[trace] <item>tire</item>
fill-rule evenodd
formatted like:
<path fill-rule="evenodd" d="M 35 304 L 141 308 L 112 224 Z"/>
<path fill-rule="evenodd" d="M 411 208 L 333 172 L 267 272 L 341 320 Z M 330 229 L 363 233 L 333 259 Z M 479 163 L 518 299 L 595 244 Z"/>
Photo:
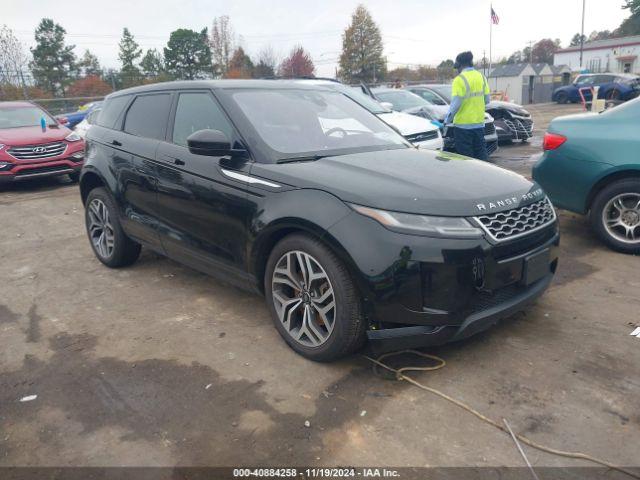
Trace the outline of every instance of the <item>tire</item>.
<path fill-rule="evenodd" d="M 74 183 L 77 183 L 79 180 L 80 176 L 80 172 L 75 172 L 68 174 L 69 179 Z"/>
<path fill-rule="evenodd" d="M 333 361 L 357 350 L 365 342 L 365 319 L 363 314 L 361 298 L 345 265 L 334 253 L 318 240 L 303 234 L 293 234 L 281 240 L 273 249 L 267 263 L 264 284 L 267 304 L 278 332 L 294 351 L 311 360 L 321 362 Z M 305 283 L 310 269 L 317 278 Z M 284 269 L 294 273 L 288 275 L 282 273 Z M 305 273 L 298 267 L 305 264 Z M 326 314 L 320 315 L 321 309 Z M 330 308 L 332 299 L 334 307 Z"/>
<path fill-rule="evenodd" d="M 640 179 L 617 180 L 607 186 L 597 194 L 591 205 L 590 218 L 592 227 L 600 239 L 612 249 L 623 253 L 634 254 L 640 254 Z"/>
<path fill-rule="evenodd" d="M 568 94 L 564 92 L 559 92 L 556 97 L 556 100 L 558 104 L 564 104 L 568 103 L 569 99 Z"/>
<path fill-rule="evenodd" d="M 102 263 L 111 268 L 118 268 L 133 264 L 139 256 L 142 246 L 125 235 L 118 219 L 116 206 L 111 196 L 106 189 L 100 187 L 90 191 L 85 204 L 85 223 L 90 243 L 95 255 Z M 97 241 L 102 231 L 103 241 Z M 109 242 L 109 235 L 112 240 Z"/>

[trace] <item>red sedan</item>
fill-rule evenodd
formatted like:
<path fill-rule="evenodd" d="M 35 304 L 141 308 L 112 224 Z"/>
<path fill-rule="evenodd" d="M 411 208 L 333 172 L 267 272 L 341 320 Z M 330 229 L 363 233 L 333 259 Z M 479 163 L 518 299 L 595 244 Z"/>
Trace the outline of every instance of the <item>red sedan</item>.
<path fill-rule="evenodd" d="M 77 181 L 84 159 L 84 142 L 81 137 L 67 128 L 42 108 L 30 102 L 19 101 L 17 102 L 0 102 L 0 183 L 49 176 L 68 174 L 73 181 Z"/>

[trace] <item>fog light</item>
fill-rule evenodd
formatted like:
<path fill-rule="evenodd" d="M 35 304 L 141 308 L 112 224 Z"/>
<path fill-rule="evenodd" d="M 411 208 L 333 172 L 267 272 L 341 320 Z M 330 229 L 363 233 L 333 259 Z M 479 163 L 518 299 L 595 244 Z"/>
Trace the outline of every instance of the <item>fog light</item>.
<path fill-rule="evenodd" d="M 78 160 L 83 160 L 84 158 L 84 151 L 80 151 L 71 155 L 71 158 L 77 161 Z"/>

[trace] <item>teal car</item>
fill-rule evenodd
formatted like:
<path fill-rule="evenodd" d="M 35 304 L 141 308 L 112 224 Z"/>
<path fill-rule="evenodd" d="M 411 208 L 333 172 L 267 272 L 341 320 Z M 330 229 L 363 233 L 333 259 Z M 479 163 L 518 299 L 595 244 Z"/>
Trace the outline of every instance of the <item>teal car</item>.
<path fill-rule="evenodd" d="M 557 207 L 581 214 L 588 214 L 593 230 L 608 246 L 618 251 L 635 254 L 640 253 L 640 97 L 600 114 L 583 114 L 560 117 L 552 121 L 544 138 L 544 153 L 533 169 L 533 178 L 540 184 Z"/>

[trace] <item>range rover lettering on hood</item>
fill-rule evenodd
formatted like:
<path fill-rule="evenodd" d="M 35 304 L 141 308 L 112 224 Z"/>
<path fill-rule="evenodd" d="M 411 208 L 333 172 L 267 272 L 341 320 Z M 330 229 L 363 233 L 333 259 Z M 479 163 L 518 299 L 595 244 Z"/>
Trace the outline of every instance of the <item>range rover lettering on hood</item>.
<path fill-rule="evenodd" d="M 512 205 L 515 207 L 522 201 L 534 200 L 538 198 L 543 196 L 544 194 L 542 189 L 539 189 L 523 194 L 520 198 L 516 197 L 511 197 L 486 203 L 480 203 L 475 206 L 479 211 L 488 211 Z"/>

